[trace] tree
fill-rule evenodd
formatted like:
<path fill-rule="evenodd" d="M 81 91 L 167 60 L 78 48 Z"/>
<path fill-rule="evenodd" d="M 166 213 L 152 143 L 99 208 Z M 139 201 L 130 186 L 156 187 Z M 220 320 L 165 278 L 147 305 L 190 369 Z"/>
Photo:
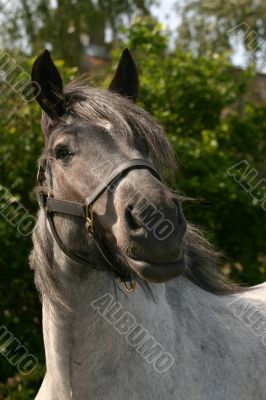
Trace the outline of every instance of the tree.
<path fill-rule="evenodd" d="M 245 93 L 251 78 L 249 73 L 235 74 L 230 61 L 222 54 L 209 54 L 205 56 L 197 56 L 190 51 L 175 50 L 169 54 L 168 48 L 169 38 L 162 26 L 152 19 L 147 17 L 135 19 L 119 49 L 114 52 L 118 59 L 122 48 L 129 46 L 134 53 L 140 72 L 141 87 L 140 104 L 151 113 L 164 127 L 175 149 L 180 168 L 174 189 L 200 200 L 194 203 L 183 203 L 186 219 L 208 229 L 208 235 L 231 259 L 225 270 L 240 281 L 253 284 L 266 280 L 266 251 L 265 247 L 266 225 L 266 213 L 261 206 L 261 202 L 254 202 L 249 193 L 233 177 L 237 170 L 236 165 L 248 164 L 260 173 L 256 183 L 266 175 L 265 164 L 266 138 L 266 106 L 247 104 L 242 118 L 232 110 L 227 117 L 222 117 L 222 111 L 227 108 Z M 33 216 L 37 208 L 33 190 L 35 184 L 36 160 L 40 154 L 43 139 L 40 127 L 40 109 L 34 102 L 26 102 L 7 85 L 1 82 L 0 109 L 1 113 L 0 124 L 1 145 L 0 150 L 0 182 Z M 23 239 L 18 233 L 16 227 L 10 225 L 1 214 L 0 223 L 0 306 L 1 324 L 7 326 L 38 359 L 42 365 L 42 348 L 40 306 L 27 259 L 32 244 L 29 237 Z M 0 357 L 0 381 L 9 383 L 0 385 L 0 399 L 25 400 L 33 398 L 41 379 L 41 370 L 27 377 L 18 376 L 8 379 L 16 374 L 15 367 L 7 363 L 4 357 Z M 62 62 L 56 62 L 66 82 L 73 80 L 78 70 L 65 68 Z M 24 57 L 23 68 L 29 72 L 32 61 Z M 4 209 L 3 196 L 0 200 L 0 211 Z M 110 83 L 110 77 L 106 81 L 105 88 Z"/>
<path fill-rule="evenodd" d="M 126 16 L 129 19 L 137 13 L 144 14 L 149 14 L 149 7 L 153 2 L 153 0 L 116 0 L 111 2 L 106 0 L 59 0 L 55 3 L 50 0 L 23 0 L 12 3 L 12 10 L 6 1 L 0 1 L 0 11 L 4 16 L 1 29 L 2 33 L 2 47 L 13 49 L 16 48 L 22 48 L 33 56 L 44 49 L 45 46 L 52 47 L 54 57 L 65 60 L 66 65 L 75 66 L 79 63 L 84 47 L 82 42 L 82 38 L 87 37 L 91 43 L 102 46 L 105 44 L 105 34 L 106 28 L 110 28 L 114 40 L 116 38 L 120 27 L 123 23 Z"/>
<path fill-rule="evenodd" d="M 227 267 L 233 277 L 249 283 L 264 281 L 266 277 L 266 251 L 264 238 L 266 234 L 266 216 L 262 202 L 252 198 L 246 185 L 238 183 L 228 172 L 230 168 L 242 160 L 246 160 L 252 169 L 257 171 L 257 176 L 254 180 L 254 185 L 261 183 L 258 187 L 266 197 L 266 188 L 263 189 L 263 180 L 266 176 L 265 165 L 266 109 L 264 105 L 256 106 L 246 103 L 242 118 L 234 109 L 234 105 L 247 91 L 252 82 L 253 72 L 248 70 L 241 73 L 235 70 L 227 56 L 223 54 L 196 55 L 192 52 L 178 49 L 170 53 L 168 49 L 169 38 L 160 24 L 150 18 L 139 18 L 134 21 L 128 32 L 128 45 L 134 52 L 140 71 L 141 82 L 140 101 L 145 109 L 149 110 L 164 127 L 175 149 L 177 158 L 180 164 L 180 173 L 176 181 L 176 190 L 200 201 L 184 204 L 186 218 L 192 222 L 207 229 L 209 236 L 231 260 Z M 229 110 L 226 118 L 223 113 L 225 109 Z"/>
<path fill-rule="evenodd" d="M 255 62 L 261 67 L 263 52 L 266 46 L 265 42 L 266 36 L 266 4 L 264 0 L 231 0 L 227 1 L 219 0 L 188 0 L 182 10 L 177 6 L 182 13 L 182 21 L 178 31 L 179 35 L 178 40 L 178 45 L 184 49 L 191 49 L 197 54 L 202 55 L 208 52 L 220 54 L 228 50 L 232 50 L 236 43 L 243 44 L 249 57 L 249 62 Z M 262 62 L 265 63 L 265 58 Z"/>

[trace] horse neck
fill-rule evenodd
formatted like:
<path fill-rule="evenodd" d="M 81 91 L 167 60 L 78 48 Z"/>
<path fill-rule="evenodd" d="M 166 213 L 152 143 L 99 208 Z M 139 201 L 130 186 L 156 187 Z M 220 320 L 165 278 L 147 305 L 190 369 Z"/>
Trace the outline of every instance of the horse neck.
<path fill-rule="evenodd" d="M 51 293 L 59 290 L 58 298 L 52 299 L 47 292 L 43 297 L 43 328 L 46 358 L 47 373 L 37 400 L 48 399 L 69 400 L 71 392 L 73 399 L 90 398 L 90 393 L 98 393 L 103 372 L 108 368 L 101 394 L 96 399 L 108 398 L 112 390 L 114 379 L 121 385 L 125 385 L 124 392 L 126 393 L 128 379 L 131 379 L 133 387 L 139 385 L 139 381 L 146 382 L 141 390 L 153 392 L 155 397 L 158 390 L 157 386 L 151 387 L 146 383 L 151 381 L 151 374 L 154 374 L 157 381 L 159 375 L 155 372 L 150 362 L 143 361 L 135 347 L 128 343 L 127 331 L 138 324 L 159 346 L 159 350 L 173 355 L 177 361 L 166 376 L 163 387 L 170 387 L 180 374 L 186 355 L 182 353 L 186 347 L 182 342 L 189 332 L 199 331 L 199 327 L 209 319 L 205 304 L 216 301 L 214 296 L 204 292 L 183 276 L 165 284 L 149 285 L 149 290 L 139 284 L 134 293 L 125 293 L 123 286 L 105 271 L 90 270 L 73 262 L 59 250 L 54 242 L 53 251 L 54 269 L 59 272 L 57 278 L 60 284 L 51 288 Z M 177 348 L 176 343 L 181 344 Z"/>
<path fill-rule="evenodd" d="M 238 322 L 228 306 L 233 301 L 232 296 L 216 296 L 203 290 L 184 277 L 180 277 L 165 284 L 150 285 L 150 292 L 138 285 L 135 293 L 124 293 L 123 286 L 113 279 L 107 272 L 90 270 L 73 263 L 54 246 L 54 258 L 60 271 L 61 283 L 60 290 L 65 294 L 61 299 L 63 304 L 54 300 L 48 295 L 43 295 L 43 326 L 47 371 L 42 387 L 36 399 L 43 400 L 95 399 L 112 398 L 122 400 L 126 397 L 130 386 L 137 395 L 130 398 L 191 398 L 190 390 L 206 376 L 212 376 L 213 370 L 212 366 L 229 345 L 232 365 L 238 360 L 238 354 L 244 354 L 246 344 L 257 339 L 252 332 L 247 340 L 236 341 L 230 331 Z M 130 343 L 126 332 L 132 327 L 132 323 L 142 326 L 148 334 L 161 346 L 163 351 L 174 356 L 174 363 L 172 368 L 164 374 L 158 374 L 152 362 L 142 357 L 138 348 Z M 211 339 L 211 361 L 207 369 L 199 368 L 197 364 L 206 366 L 202 352 L 207 349 Z M 256 368 L 255 362 L 242 374 L 246 382 Z M 237 328 L 245 338 L 249 331 L 239 323 Z M 266 295 L 260 292 L 261 299 Z M 197 397 L 196 385 L 194 398 Z"/>
<path fill-rule="evenodd" d="M 80 275 L 79 279 L 71 279 L 67 274 L 68 269 L 74 270 L 85 267 L 74 265 L 68 265 L 65 258 L 65 264 L 61 263 L 61 268 L 67 276 L 63 284 L 65 293 L 68 293 L 69 298 L 65 299 L 68 306 L 58 305 L 47 296 L 43 296 L 43 329 L 45 348 L 47 372 L 45 381 L 50 389 L 61 394 L 60 400 L 69 399 L 69 393 L 74 392 L 81 398 L 92 389 L 86 386 L 92 381 L 88 378 L 93 371 L 98 370 L 100 375 L 101 365 L 104 360 L 108 362 L 109 357 L 118 369 L 123 368 L 123 362 L 119 361 L 119 354 L 131 354 L 131 349 L 123 337 L 133 324 L 141 324 L 148 333 L 166 346 L 165 351 L 171 351 L 167 347 L 167 343 L 174 343 L 174 326 L 171 327 L 172 315 L 166 296 L 165 285 L 152 285 L 151 292 L 139 285 L 134 293 L 125 293 L 123 285 L 114 280 L 107 272 L 91 271 L 85 276 Z M 117 324 L 122 317 L 125 318 L 125 326 Z M 119 334 L 119 329 L 123 331 Z"/>

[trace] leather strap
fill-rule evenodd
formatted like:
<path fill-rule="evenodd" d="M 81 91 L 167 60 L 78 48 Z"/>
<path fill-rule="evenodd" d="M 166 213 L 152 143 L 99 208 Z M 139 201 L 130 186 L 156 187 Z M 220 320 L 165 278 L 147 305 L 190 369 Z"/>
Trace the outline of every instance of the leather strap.
<path fill-rule="evenodd" d="M 47 197 L 46 200 L 46 210 L 49 212 L 54 212 L 61 213 L 74 216 L 87 218 L 86 217 L 86 206 L 80 203 L 78 203 L 62 200 L 56 199 L 51 197 Z"/>
<path fill-rule="evenodd" d="M 85 258 L 71 250 L 64 244 L 59 236 L 57 231 L 55 227 L 53 215 L 52 213 L 47 213 L 47 217 L 49 224 L 50 228 L 58 246 L 64 254 L 65 254 L 70 258 L 76 262 L 88 267 L 89 266 L 95 268 L 95 264 L 89 261 Z"/>
<path fill-rule="evenodd" d="M 92 262 L 71 250 L 64 244 L 59 236 L 55 226 L 54 220 L 53 213 L 49 212 L 47 215 L 48 222 L 52 233 L 55 240 L 58 246 L 64 254 L 65 254 L 71 259 L 79 264 L 81 264 L 86 267 L 89 267 L 93 269 L 100 270 L 99 268 L 96 268 L 96 264 Z M 101 247 L 100 243 L 96 240 L 94 236 L 91 235 L 90 238 L 94 243 L 102 256 L 110 268 L 111 273 L 117 278 L 119 278 L 123 282 L 130 282 L 132 279 L 132 277 L 124 274 L 119 270 L 111 263 L 110 258 L 106 253 L 106 251 Z"/>
<path fill-rule="evenodd" d="M 140 159 L 133 159 L 123 163 L 119 166 L 108 176 L 106 180 L 97 186 L 92 195 L 85 199 L 85 205 L 80 203 L 72 202 L 64 200 L 55 199 L 51 197 L 46 197 L 46 210 L 49 211 L 61 213 L 86 218 L 86 208 L 94 203 L 105 191 L 112 183 L 122 176 L 128 172 L 133 169 L 148 169 L 157 179 L 161 180 L 159 175 L 149 161 Z"/>
<path fill-rule="evenodd" d="M 92 195 L 86 198 L 86 205 L 92 205 L 104 192 L 109 186 L 112 183 L 122 176 L 126 173 L 133 169 L 148 169 L 157 179 L 161 180 L 159 175 L 149 161 L 141 159 L 133 159 L 123 163 L 116 168 L 107 178 L 104 182 L 97 186 Z"/>
<path fill-rule="evenodd" d="M 133 159 L 123 163 L 119 166 L 109 175 L 105 181 L 98 185 L 92 194 L 92 195 L 85 199 L 85 204 L 56 199 L 48 196 L 46 192 L 41 192 L 41 194 L 47 217 L 51 231 L 57 244 L 63 253 L 76 262 L 86 266 L 96 269 L 96 266 L 85 258 L 69 249 L 61 240 L 55 227 L 53 215 L 55 213 L 60 213 L 74 216 L 84 218 L 90 238 L 94 243 L 109 267 L 114 276 L 124 282 L 131 282 L 133 277 L 124 274 L 113 264 L 107 251 L 101 244 L 88 220 L 88 209 L 92 210 L 92 205 L 109 187 L 113 182 L 133 169 L 148 169 L 157 179 L 161 180 L 159 175 L 149 161 L 141 159 Z M 37 176 L 37 184 L 41 187 L 45 177 L 45 172 L 46 164 L 40 167 Z"/>

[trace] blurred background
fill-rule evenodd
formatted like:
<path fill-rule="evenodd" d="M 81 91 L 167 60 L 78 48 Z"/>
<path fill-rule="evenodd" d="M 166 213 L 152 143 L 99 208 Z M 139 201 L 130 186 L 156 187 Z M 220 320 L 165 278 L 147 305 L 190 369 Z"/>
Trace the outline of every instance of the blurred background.
<path fill-rule="evenodd" d="M 37 207 L 34 191 L 37 159 L 43 145 L 39 107 L 24 95 L 21 82 L 28 82 L 32 62 L 44 48 L 49 49 L 66 82 L 82 74 L 89 74 L 91 85 L 107 87 L 122 49 L 128 46 L 135 57 L 141 76 L 140 105 L 149 111 L 164 127 L 175 150 L 180 169 L 176 184 L 178 191 L 197 200 L 184 206 L 187 219 L 204 229 L 206 235 L 226 255 L 223 272 L 242 284 L 258 284 L 266 279 L 266 165 L 265 161 L 266 143 L 266 2 L 262 0 L 174 0 L 159 1 L 147 0 L 108 1 L 99 0 L 1 0 L 0 5 L 0 276 L 0 326 L 6 327 L 38 360 L 38 368 L 31 374 L 24 376 L 5 358 L 5 350 L 0 341 L 0 400 L 24 400 L 33 399 L 42 377 L 44 369 L 40 301 L 33 284 L 33 274 L 28 265 L 28 257 L 31 247 L 30 226 L 22 233 L 18 222 L 26 212 L 28 217 L 35 215 Z"/>

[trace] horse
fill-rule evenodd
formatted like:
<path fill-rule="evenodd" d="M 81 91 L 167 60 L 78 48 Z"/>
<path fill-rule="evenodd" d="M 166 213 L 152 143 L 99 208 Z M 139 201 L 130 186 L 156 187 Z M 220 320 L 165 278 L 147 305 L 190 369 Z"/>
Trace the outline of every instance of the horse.
<path fill-rule="evenodd" d="M 220 269 L 221 261 L 220 254 L 198 229 L 187 221 L 182 208 L 184 197 L 170 189 L 177 172 L 174 153 L 163 129 L 150 114 L 136 104 L 139 91 L 139 76 L 135 62 L 129 50 L 124 49 L 109 88 L 105 90 L 87 86 L 87 81 L 76 79 L 65 86 L 49 52 L 45 50 L 35 61 L 32 68 L 32 84 L 36 99 L 42 110 L 42 127 L 45 142 L 44 149 L 38 161 L 37 194 L 39 209 L 33 236 L 33 247 L 30 257 L 30 266 L 34 269 L 35 283 L 42 301 L 43 329 L 46 363 L 46 373 L 35 400 L 102 400 L 106 399 L 117 400 L 264 400 L 266 391 L 265 369 L 266 365 L 266 313 L 266 284 L 245 288 L 229 282 Z"/>

